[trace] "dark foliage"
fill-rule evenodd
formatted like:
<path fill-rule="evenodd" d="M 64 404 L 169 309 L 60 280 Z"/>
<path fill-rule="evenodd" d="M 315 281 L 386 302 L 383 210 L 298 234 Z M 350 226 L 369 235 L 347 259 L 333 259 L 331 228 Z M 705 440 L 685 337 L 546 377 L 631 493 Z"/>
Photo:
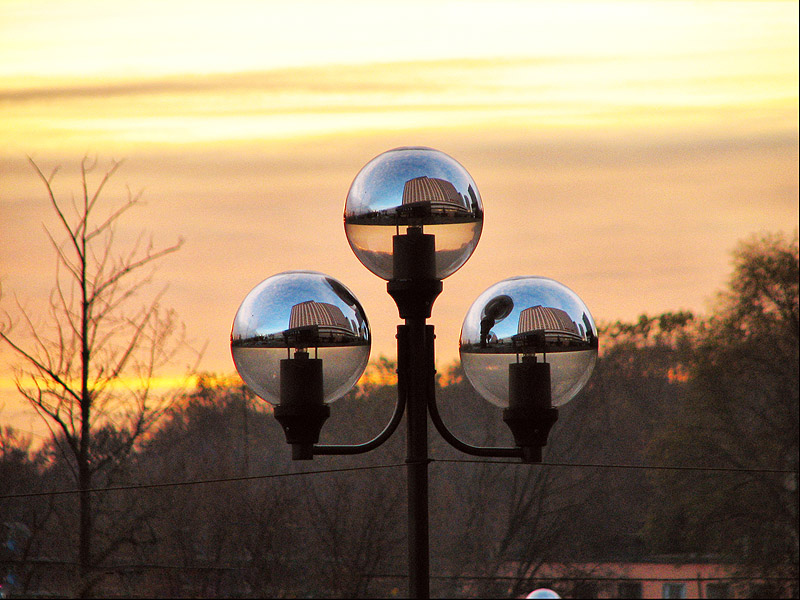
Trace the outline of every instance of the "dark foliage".
<path fill-rule="evenodd" d="M 595 560 L 643 560 L 657 553 L 702 554 L 733 561 L 753 576 L 797 577 L 797 243 L 774 239 L 743 245 L 729 291 L 720 307 L 706 320 L 680 311 L 603 325 L 601 355 L 587 389 L 561 410 L 541 465 L 476 463 L 449 447 L 430 426 L 432 594 L 441 597 L 524 597 L 541 563 L 557 561 L 576 583 L 561 590 L 569 594 L 589 593 L 580 563 Z M 97 470 L 104 485 L 156 484 L 162 486 L 95 493 L 98 537 L 108 551 L 97 560 L 95 594 L 148 597 L 388 597 L 406 592 L 405 440 L 402 427 L 381 449 L 356 457 L 322 457 L 296 464 L 268 407 L 239 383 L 203 377 L 130 457 Z M 75 543 L 75 495 L 45 495 L 0 501 L 6 547 L 1 568 L 15 577 L 17 593 L 63 593 L 70 588 L 70 566 L 58 562 Z M 396 395 L 392 361 L 382 358 L 371 366 L 371 381 L 332 405 L 332 416 L 323 430 L 322 443 L 358 443 L 373 438 L 391 417 Z M 0 437 L 0 494 L 69 489 L 73 484 L 71 459 L 55 442 L 33 452 L 28 441 L 5 429 Z M 442 417 L 452 431 L 471 444 L 507 446 L 513 442 L 497 408 L 480 399 L 456 364 L 440 372 L 437 396 Z M 648 465 L 751 467 L 751 474 L 672 470 L 655 472 L 627 467 Z M 116 434 L 112 429 L 95 434 L 97 461 L 103 462 L 103 442 L 113 448 Z M 763 473 L 775 468 L 794 470 L 794 475 Z"/>

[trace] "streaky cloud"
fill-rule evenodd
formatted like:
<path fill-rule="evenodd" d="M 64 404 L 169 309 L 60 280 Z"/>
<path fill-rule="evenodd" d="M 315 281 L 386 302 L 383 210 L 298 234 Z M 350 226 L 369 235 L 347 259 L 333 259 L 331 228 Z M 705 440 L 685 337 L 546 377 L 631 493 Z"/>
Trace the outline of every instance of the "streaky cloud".
<path fill-rule="evenodd" d="M 465 90 L 488 87 L 481 76 L 502 71 L 595 64 L 605 59 L 588 57 L 506 58 L 500 57 L 404 61 L 283 68 L 255 71 L 210 73 L 204 75 L 190 74 L 149 78 L 88 78 L 80 82 L 65 82 L 54 78 L 49 84 L 45 79 L 41 85 L 14 86 L 14 82 L 0 83 L 0 102 L 27 102 L 43 100 L 162 95 L 172 95 L 224 91 L 232 93 L 253 91 L 276 92 L 284 91 L 357 93 L 361 94 L 411 92 L 418 93 L 451 89 L 453 78 L 463 77 L 462 85 Z"/>

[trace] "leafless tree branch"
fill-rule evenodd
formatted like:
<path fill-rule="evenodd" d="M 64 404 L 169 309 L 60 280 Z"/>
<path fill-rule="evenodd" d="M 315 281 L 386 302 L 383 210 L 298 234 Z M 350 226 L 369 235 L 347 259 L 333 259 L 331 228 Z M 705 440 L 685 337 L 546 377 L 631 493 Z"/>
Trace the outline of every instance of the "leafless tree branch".
<path fill-rule="evenodd" d="M 14 322 L 5 310 L 0 339 L 21 361 L 16 376 L 18 390 L 47 425 L 56 445 L 70 467 L 79 487 L 81 592 L 89 593 L 92 585 L 91 566 L 102 553 L 92 548 L 92 508 L 89 491 L 93 476 L 122 464 L 137 443 L 150 430 L 177 394 L 152 394 L 151 380 L 185 345 L 185 340 L 178 330 L 173 313 L 159 309 L 165 290 L 158 291 L 152 300 L 137 308 L 134 303 L 153 276 L 131 277 L 182 247 L 183 241 L 158 249 L 151 239 L 144 245 L 142 236 L 120 254 L 115 229 L 122 216 L 141 202 L 141 194 L 127 189 L 127 198 L 111 207 L 104 217 L 97 215 L 109 183 L 123 163 L 114 160 L 95 185 L 90 185 L 90 175 L 98 161 L 84 157 L 80 165 L 81 198 L 65 202 L 58 200 L 53 184 L 58 168 L 46 175 L 31 157 L 27 159 L 43 185 L 64 237 L 61 241 L 46 227 L 45 235 L 55 252 L 57 269 L 47 312 L 50 323 L 40 326 L 17 300 L 16 309 L 24 329 L 21 334 L 14 332 Z"/>

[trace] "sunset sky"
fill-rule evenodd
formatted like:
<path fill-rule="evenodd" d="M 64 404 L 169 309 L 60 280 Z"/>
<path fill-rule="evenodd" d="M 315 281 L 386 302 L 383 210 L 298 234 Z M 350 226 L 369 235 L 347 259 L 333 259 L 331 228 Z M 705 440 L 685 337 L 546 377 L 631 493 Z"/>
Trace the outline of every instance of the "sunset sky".
<path fill-rule="evenodd" d="M 342 225 L 343 204 L 352 179 L 373 156 L 397 146 L 420 145 L 441 149 L 464 165 L 478 185 L 486 211 L 483 236 L 471 261 L 447 280 L 434 308 L 439 366 L 455 360 L 461 320 L 480 292 L 504 277 L 521 274 L 552 276 L 578 293 L 600 323 L 681 308 L 705 313 L 730 272 L 730 250 L 753 232 L 796 232 L 798 220 L 798 3 L 758 1 L 461 1 L 251 0 L 205 1 L 0 0 L 0 280 L 4 290 L 3 308 L 11 310 L 14 296 L 35 314 L 42 307 L 53 280 L 55 259 L 41 225 L 54 225 L 43 186 L 28 163 L 28 154 L 47 172 L 60 165 L 54 188 L 65 197 L 80 193 L 76 172 L 83 155 L 126 161 L 107 192 L 109 200 L 141 188 L 145 204 L 126 221 L 129 234 L 146 228 L 162 246 L 185 237 L 184 249 L 164 260 L 154 282 L 169 285 L 164 302 L 178 310 L 197 346 L 208 345 L 200 368 L 225 375 L 233 370 L 228 344 L 232 318 L 245 295 L 265 277 L 289 269 L 315 269 L 342 280 L 361 301 L 373 327 L 373 356 L 394 354 L 397 312 L 381 281 L 360 265 L 347 244 Z M 10 392 L 11 355 L 0 350 L 0 422 L 38 431 L 36 420 Z"/>

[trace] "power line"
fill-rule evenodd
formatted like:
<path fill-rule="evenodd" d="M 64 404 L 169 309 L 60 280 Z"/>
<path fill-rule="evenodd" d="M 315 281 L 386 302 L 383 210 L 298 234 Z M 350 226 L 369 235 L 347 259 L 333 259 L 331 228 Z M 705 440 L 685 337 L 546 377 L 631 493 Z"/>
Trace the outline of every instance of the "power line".
<path fill-rule="evenodd" d="M 644 465 L 622 464 L 544 462 L 535 464 L 544 467 L 565 467 L 611 469 L 656 470 L 715 472 L 749 473 L 772 474 L 798 474 L 798 469 L 775 469 L 728 467 L 713 467 L 665 465 Z M 430 462 L 452 463 L 505 464 L 518 465 L 525 464 L 518 461 L 506 460 L 449 459 L 434 459 Z"/>
<path fill-rule="evenodd" d="M 228 565 L 168 565 L 147 563 L 137 564 L 99 565 L 89 568 L 94 571 L 117 572 L 144 570 L 216 571 L 243 571 L 249 569 L 259 569 L 255 567 Z M 80 567 L 81 563 L 77 561 L 49 558 L 30 558 L 26 559 L 12 559 L 0 560 L 0 564 L 32 566 L 73 567 Z"/>
<path fill-rule="evenodd" d="M 136 484 L 98 488 L 92 488 L 86 491 L 93 493 L 152 489 L 196 485 L 250 481 L 301 476 L 360 471 L 402 467 L 409 464 L 405 462 L 392 464 L 272 474 L 184 481 L 146 484 Z M 648 465 L 585 463 L 543 462 L 535 465 L 545 467 L 647 470 L 663 470 L 701 472 L 776 474 L 798 474 L 798 470 L 730 467 L 700 467 L 669 465 Z M 467 464 L 471 463 L 497 465 L 526 465 L 518 461 L 506 460 L 450 459 L 429 458 L 427 462 L 434 463 Z M 80 489 L 70 489 L 45 492 L 36 492 L 0 495 L 0 499 L 9 499 L 74 494 L 80 493 Z"/>
<path fill-rule="evenodd" d="M 234 477 L 159 483 L 123 485 L 100 488 L 92 488 L 85 491 L 93 493 L 117 491 L 140 490 L 196 485 L 248 481 L 334 473 L 383 469 L 405 466 L 405 463 L 392 464 L 320 470 L 310 471 Z M 7 499 L 46 496 L 76 494 L 82 492 L 78 488 L 68 490 L 57 490 L 46 492 L 40 492 L 0 495 L 0 499 Z"/>

